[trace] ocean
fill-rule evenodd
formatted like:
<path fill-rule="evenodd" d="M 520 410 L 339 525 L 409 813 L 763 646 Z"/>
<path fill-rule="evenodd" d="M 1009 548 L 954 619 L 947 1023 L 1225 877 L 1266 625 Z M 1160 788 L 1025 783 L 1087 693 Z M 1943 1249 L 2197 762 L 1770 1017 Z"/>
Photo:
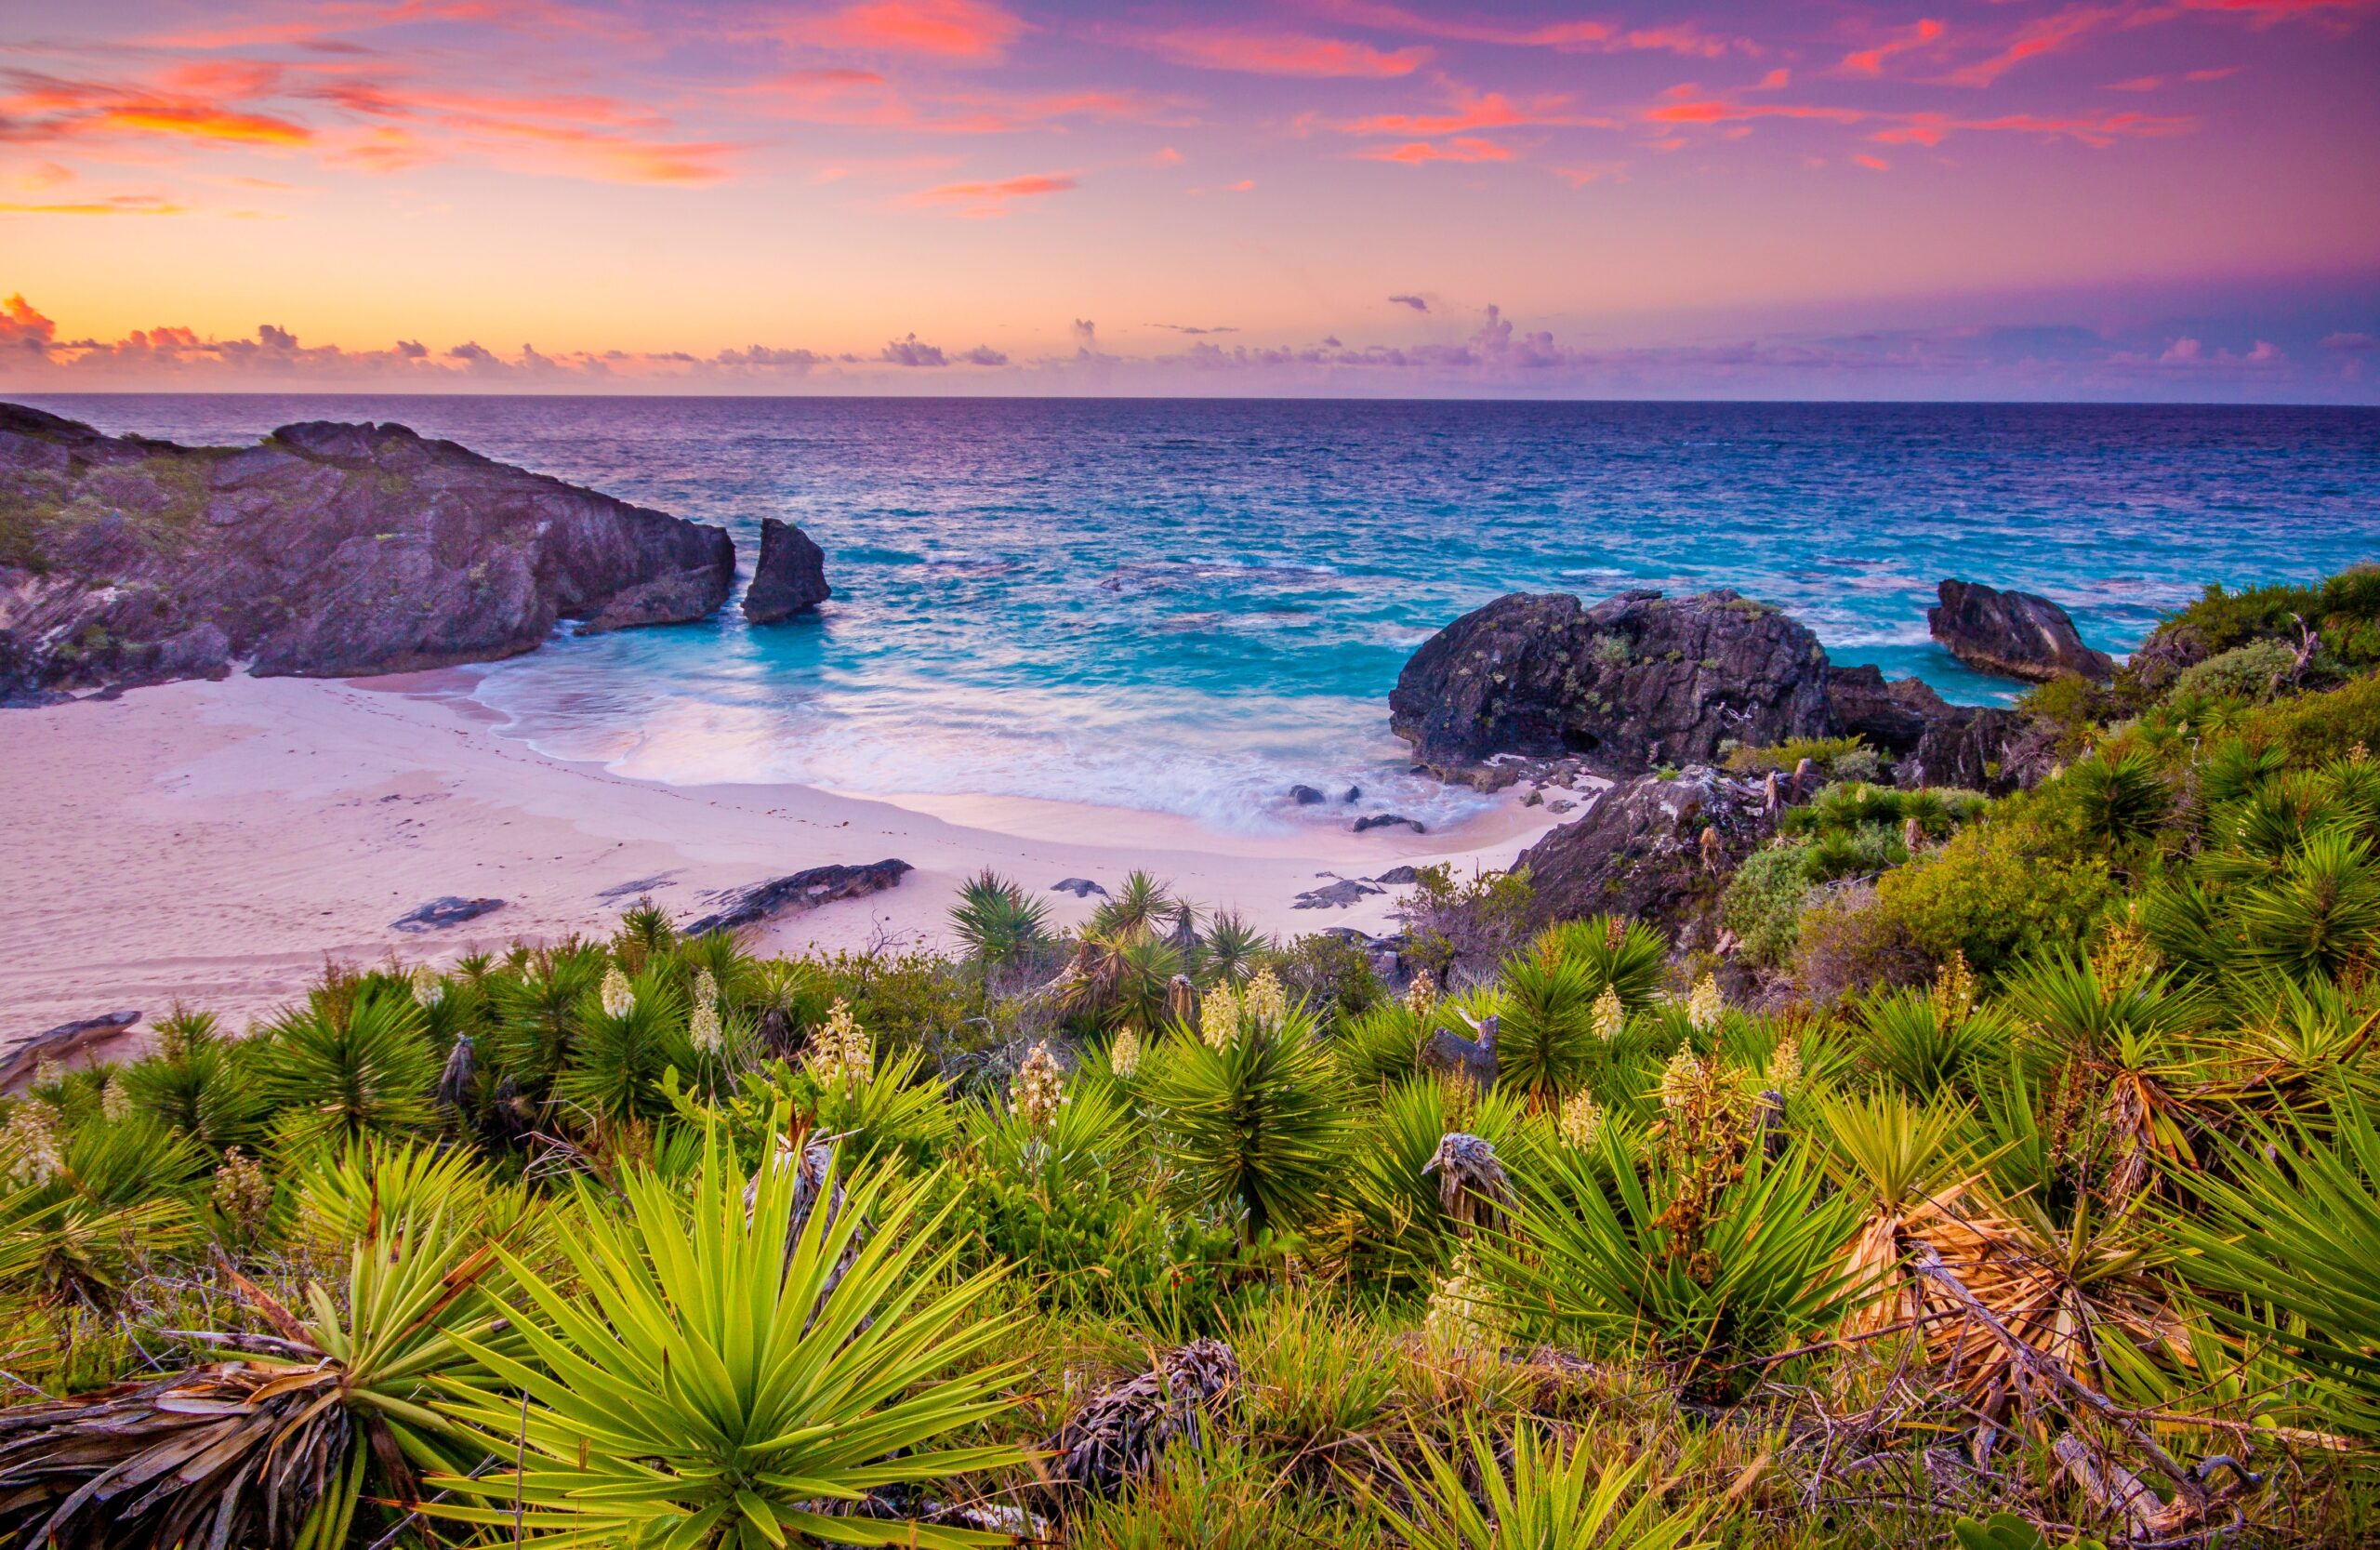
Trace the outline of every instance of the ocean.
<path fill-rule="evenodd" d="M 2311 578 L 2380 553 L 2380 410 L 2312 408 L 1569 403 L 40 395 L 25 400 L 100 426 L 188 442 L 241 442 L 298 418 L 385 419 L 734 533 L 747 573 L 764 515 L 799 522 L 825 549 L 835 599 L 818 617 L 753 629 L 732 607 L 707 623 L 553 642 L 531 656 L 479 669 L 475 696 L 536 749 L 671 784 L 793 780 L 862 793 L 989 793 L 1171 812 L 1237 831 L 1344 819 L 1298 812 L 1289 787 L 1363 788 L 1363 806 L 1445 822 L 1480 800 L 1408 775 L 1384 701 L 1406 656 L 1438 626 L 1509 590 L 1736 589 L 1801 617 L 1841 662 L 1921 676 L 1954 701 L 2003 700 L 2012 686 L 1971 674 L 1928 642 L 1924 610 L 1946 576 L 2043 592 L 2069 608 L 2089 643 L 2120 654 L 2202 586 Z"/>

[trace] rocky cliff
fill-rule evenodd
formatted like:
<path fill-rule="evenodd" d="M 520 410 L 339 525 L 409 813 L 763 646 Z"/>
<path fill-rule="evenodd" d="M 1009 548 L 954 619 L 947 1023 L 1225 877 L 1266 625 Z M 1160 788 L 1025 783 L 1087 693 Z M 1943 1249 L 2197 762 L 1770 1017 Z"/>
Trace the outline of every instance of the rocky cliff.
<path fill-rule="evenodd" d="M 1812 632 L 1782 612 L 1725 590 L 1675 599 L 1640 589 L 1619 594 L 1590 608 L 1569 594 L 1511 594 L 1461 617 L 1419 648 L 1403 670 L 1390 699 L 1391 725 L 1424 765 L 1446 773 L 1497 754 L 1574 755 L 1601 775 L 1635 775 L 1663 764 L 1712 760 L 1727 742 L 1764 746 L 1832 731 L 1828 658 Z"/>
<path fill-rule="evenodd" d="M 39 703 L 66 692 L 248 671 L 262 675 L 364 675 L 496 658 L 535 649 L 562 618 L 594 630 L 690 620 L 716 611 L 731 590 L 734 557 L 728 535 L 490 459 L 399 426 L 315 422 L 284 427 L 249 448 L 190 447 L 137 437 L 110 437 L 76 421 L 0 404 L 0 703 Z"/>

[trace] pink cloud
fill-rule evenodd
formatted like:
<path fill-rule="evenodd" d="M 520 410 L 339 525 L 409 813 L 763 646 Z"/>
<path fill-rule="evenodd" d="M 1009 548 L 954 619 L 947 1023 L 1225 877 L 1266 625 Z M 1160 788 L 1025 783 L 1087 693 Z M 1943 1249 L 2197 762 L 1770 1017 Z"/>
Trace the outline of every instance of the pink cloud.
<path fill-rule="evenodd" d="M 1890 33 L 1881 42 L 1845 55 L 1835 68 L 1842 73 L 1872 76 L 1880 74 L 1886 60 L 1897 55 L 1924 47 L 1938 42 L 1947 30 L 1940 20 L 1922 19 L 1910 27 Z"/>
<path fill-rule="evenodd" d="M 1444 145 L 1435 145 L 1425 141 L 1417 141 L 1357 152 L 1358 158 L 1393 162 L 1407 165 L 1421 165 L 1433 162 L 1472 163 L 1509 161 L 1516 154 L 1512 149 L 1490 140 L 1474 137 L 1457 137 Z"/>
<path fill-rule="evenodd" d="M 2003 74 L 2021 63 L 2065 50 L 2103 26 L 2126 20 L 2134 13 L 2129 6 L 2078 5 L 2022 25 L 1999 52 L 1953 71 L 1943 79 L 1951 84 L 1979 87 L 1992 85 Z"/>
<path fill-rule="evenodd" d="M 1150 43 L 1157 52 L 1175 61 L 1199 68 L 1288 76 L 1389 78 L 1410 74 L 1432 56 L 1428 47 L 1411 46 L 1387 51 L 1361 42 L 1298 34 L 1207 31 L 1179 31 L 1159 35 Z"/>
<path fill-rule="evenodd" d="M 1079 186 L 1074 174 L 1023 175 L 997 181 L 973 181 L 945 184 L 913 193 L 905 203 L 920 207 L 955 206 L 961 215 L 977 218 L 995 217 L 1006 214 L 1008 205 L 1015 200 L 1037 198 L 1072 191 Z"/>
<path fill-rule="evenodd" d="M 1455 20 L 1426 16 L 1399 6 L 1368 0 L 1323 0 L 1316 8 L 1338 20 L 1357 25 L 1445 39 L 1572 52 L 1666 51 L 1692 57 L 1718 57 L 1732 48 L 1756 51 L 1748 40 L 1720 38 L 1705 33 L 1690 22 L 1629 30 L 1606 20 L 1581 20 L 1527 25 L 1470 19 Z"/>
<path fill-rule="evenodd" d="M 787 23 L 779 32 L 787 41 L 822 47 L 881 53 L 906 53 L 970 62 L 996 62 L 1025 30 L 1025 22 L 1011 11 L 982 0 L 861 0 L 827 16 Z"/>

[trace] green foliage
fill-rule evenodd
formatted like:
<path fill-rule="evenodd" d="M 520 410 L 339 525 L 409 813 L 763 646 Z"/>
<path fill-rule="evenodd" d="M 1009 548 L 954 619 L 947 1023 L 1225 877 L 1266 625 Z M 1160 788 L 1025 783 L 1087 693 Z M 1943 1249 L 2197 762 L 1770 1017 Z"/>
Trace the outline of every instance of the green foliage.
<path fill-rule="evenodd" d="M 1925 960 L 1939 963 L 1961 952 L 1979 975 L 1994 976 L 2018 960 L 2082 938 L 2117 895 L 2103 859 L 2077 854 L 2056 834 L 2029 820 L 2013 819 L 1964 828 L 1935 852 L 1884 875 L 1878 882 L 1875 906 L 1884 929 L 1905 939 Z"/>
<path fill-rule="evenodd" d="M 1874 780 L 1881 765 L 1879 756 L 1859 735 L 1792 738 L 1770 747 L 1737 746 L 1727 750 L 1724 767 L 1739 775 L 1793 774 L 1803 760 L 1809 759 L 1815 771 L 1831 780 Z"/>
<path fill-rule="evenodd" d="M 1447 1133 L 1461 1130 L 1488 1141 L 1509 1169 L 1543 1149 L 1542 1140 L 1529 1133 L 1523 1102 L 1502 1090 L 1488 1093 L 1460 1113 L 1451 1107 L 1447 1088 L 1435 1079 L 1416 1076 L 1388 1090 L 1367 1120 L 1363 1143 L 1350 1147 L 1344 1188 L 1355 1223 L 1354 1255 L 1360 1267 L 1372 1274 L 1424 1280 L 1443 1269 L 1455 1250 L 1453 1228 L 1442 1207 L 1438 1177 L 1426 1170 Z"/>
<path fill-rule="evenodd" d="M 2102 754 L 2078 764 L 2066 777 L 2065 791 L 2085 836 L 2109 847 L 2122 847 L 2150 837 L 2170 810 L 2174 800 L 2151 755 L 2136 749 L 2111 756 Z"/>
<path fill-rule="evenodd" d="M 1380 1003 L 1384 991 L 1371 967 L 1369 956 L 1360 945 L 1341 937 L 1314 934 L 1299 937 L 1264 960 L 1292 997 L 1303 999 L 1321 1017 L 1341 1021 L 1359 1015 Z"/>
<path fill-rule="evenodd" d="M 1005 965 L 1031 957 L 1046 946 L 1050 910 L 1045 901 L 1030 896 L 1012 881 L 985 869 L 962 885 L 959 900 L 949 912 L 953 930 L 972 956 L 986 965 Z"/>
<path fill-rule="evenodd" d="M 223 1039 L 212 1015 L 178 1009 L 157 1025 L 154 1051 L 116 1076 L 135 1106 L 215 1155 L 234 1146 L 253 1147 L 261 1137 L 270 1102 L 253 1054 L 257 1046 Z"/>
<path fill-rule="evenodd" d="M 2168 695 L 2172 700 L 2215 699 L 2262 704 L 2274 699 L 2289 686 L 2299 666 L 2296 649 L 2279 639 L 2259 640 L 2221 652 L 2181 671 Z"/>
<path fill-rule="evenodd" d="M 1647 925 L 1608 914 L 1554 923 L 1540 934 L 1533 946 L 1537 953 L 1579 965 L 1587 976 L 1591 996 L 1598 997 L 1607 988 L 1617 993 L 1627 1011 L 1639 1010 L 1652 1002 L 1666 974 L 1669 945 L 1662 934 Z"/>
<path fill-rule="evenodd" d="M 2188 639 L 2197 644 L 2202 656 L 2215 656 L 2259 640 L 2296 641 L 2301 621 L 2320 634 L 2324 655 L 2346 670 L 2359 670 L 2380 665 L 2380 566 L 2364 564 L 2339 573 L 2315 586 L 2276 585 L 2228 592 L 2218 585 L 2210 585 L 2201 599 L 2162 622 L 2149 643 L 2164 638 Z"/>
<path fill-rule="evenodd" d="M 1513 955 L 1503 964 L 1497 1056 L 1497 1082 L 1527 1094 L 1539 1103 L 1549 1102 L 1579 1085 L 1597 1055 L 1600 1042 L 1594 1026 L 1594 1003 L 1602 987 L 1588 963 L 1560 953 L 1558 942 L 1552 952 L 1545 949 Z"/>
<path fill-rule="evenodd" d="M 531 1531 L 523 1543 L 779 1547 L 797 1535 L 839 1543 L 955 1547 L 998 1542 L 995 1536 L 925 1524 L 849 1517 L 832 1510 L 876 1488 L 924 1484 L 1024 1462 L 1021 1449 L 957 1439 L 1011 1407 L 1001 1391 L 1014 1369 L 996 1364 L 955 1371 L 1010 1333 L 996 1318 L 969 1323 L 970 1311 L 997 1286 L 996 1273 L 955 1278 L 944 1216 L 922 1212 L 923 1186 L 872 1174 L 853 1181 L 840 1209 L 795 1213 L 795 1169 L 769 1160 L 748 1178 L 713 1139 L 694 1181 L 691 1211 L 673 1186 L 646 1172 L 626 1179 L 627 1220 L 589 1195 L 559 1241 L 572 1275 L 549 1279 L 509 1259 L 522 1293 L 506 1308 L 521 1341 L 521 1359 L 482 1344 L 470 1348 L 508 1389 L 461 1384 L 443 1411 L 473 1428 L 498 1468 L 437 1477 L 437 1487 L 481 1504 L 435 1509 L 461 1521 Z"/>
<path fill-rule="evenodd" d="M 1665 1511 L 1660 1493 L 1647 1478 L 1649 1461 L 1614 1459 L 1579 1439 L 1564 1442 L 1526 1423 L 1514 1429 L 1507 1444 L 1475 1428 L 1464 1439 L 1464 1456 L 1445 1454 L 1424 1440 L 1419 1446 L 1421 1468 L 1392 1464 L 1410 1510 L 1389 1512 L 1402 1543 L 1418 1550 L 1692 1550 L 1713 1542 L 1699 1539 L 1705 1511 L 1696 1504 Z M 1484 1503 L 1474 1497 L 1470 1482 L 1476 1480 L 1486 1494 Z"/>
<path fill-rule="evenodd" d="M 271 1041 L 262 1058 L 264 1088 L 276 1111 L 275 1134 L 284 1144 L 298 1150 L 348 1145 L 373 1135 L 426 1128 L 436 1117 L 430 1097 L 440 1068 L 438 1059 L 423 1029 L 420 1010 L 406 990 L 368 981 L 317 990 L 305 1006 L 272 1023 L 264 1036 Z"/>
<path fill-rule="evenodd" d="M 1317 1040 L 1311 1018 L 1301 1007 L 1277 1021 L 1244 1013 L 1234 1036 L 1216 1049 L 1186 1030 L 1177 1032 L 1157 1052 L 1145 1089 L 1157 1119 L 1158 1146 L 1185 1201 L 1236 1215 L 1248 1240 L 1296 1226 L 1323 1200 L 1339 1165 L 1341 1141 L 1347 1122 L 1345 1092 L 1329 1054 Z"/>

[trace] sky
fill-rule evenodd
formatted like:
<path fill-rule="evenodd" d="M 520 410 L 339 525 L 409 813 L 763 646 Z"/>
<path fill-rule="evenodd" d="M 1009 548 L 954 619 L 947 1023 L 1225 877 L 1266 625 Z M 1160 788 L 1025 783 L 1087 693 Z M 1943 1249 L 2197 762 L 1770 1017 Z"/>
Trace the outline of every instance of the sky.
<path fill-rule="evenodd" d="M 2380 0 L 1979 0 L 1674 5 L 1509 0 L 1255 0 L 1064 6 L 976 0 L 563 4 L 563 0 L 0 0 L 0 391 L 556 391 L 1966 399 L 2380 403 Z"/>

